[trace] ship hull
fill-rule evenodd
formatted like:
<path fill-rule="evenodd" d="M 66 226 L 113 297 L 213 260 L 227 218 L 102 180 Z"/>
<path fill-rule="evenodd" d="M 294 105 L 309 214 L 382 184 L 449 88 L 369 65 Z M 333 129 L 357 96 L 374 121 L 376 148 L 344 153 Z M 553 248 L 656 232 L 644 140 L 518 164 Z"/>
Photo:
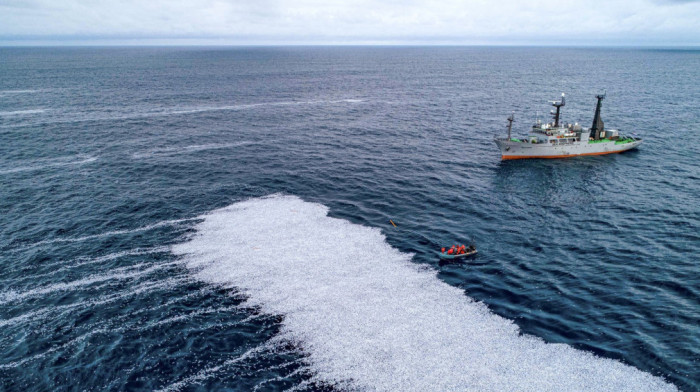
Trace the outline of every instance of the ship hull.
<path fill-rule="evenodd" d="M 642 140 L 637 140 L 621 143 L 613 141 L 595 142 L 591 143 L 587 142 L 577 142 L 563 145 L 539 143 L 533 143 L 510 141 L 503 139 L 496 139 L 496 143 L 501 151 L 502 160 L 525 159 L 539 159 L 565 158 L 581 156 L 603 155 L 624 152 L 636 148 L 641 144 Z"/>

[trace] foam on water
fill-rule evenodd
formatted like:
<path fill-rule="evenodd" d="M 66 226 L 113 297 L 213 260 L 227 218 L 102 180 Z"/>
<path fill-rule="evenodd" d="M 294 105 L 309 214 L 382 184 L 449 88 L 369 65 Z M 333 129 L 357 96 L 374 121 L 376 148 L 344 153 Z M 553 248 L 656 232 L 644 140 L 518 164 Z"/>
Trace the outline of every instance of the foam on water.
<path fill-rule="evenodd" d="M 17 94 L 26 94 L 35 93 L 39 91 L 39 90 L 28 89 L 25 89 L 21 90 L 0 90 L 0 96 L 6 95 Z"/>
<path fill-rule="evenodd" d="M 0 174 L 9 174 L 21 172 L 34 171 L 48 168 L 66 166 L 76 166 L 91 163 L 96 161 L 97 157 L 86 157 L 76 156 L 78 157 L 56 158 L 51 161 L 42 160 L 38 163 L 27 166 L 20 166 L 2 170 L 0 170 Z"/>
<path fill-rule="evenodd" d="M 53 346 L 43 352 L 12 362 L 4 364 L 0 364 L 0 370 L 5 369 L 17 368 L 25 364 L 45 357 L 53 353 L 63 351 L 67 348 L 78 344 L 92 337 L 92 336 L 104 333 L 117 333 L 126 330 L 126 328 L 102 328 L 93 330 L 77 337 L 63 344 Z"/>
<path fill-rule="evenodd" d="M 156 156 L 167 156 L 192 153 L 210 150 L 224 149 L 238 147 L 253 144 L 250 142 L 240 142 L 236 143 L 218 143 L 195 145 L 180 147 L 170 147 L 153 149 L 143 152 L 139 152 L 132 154 L 132 157 L 136 159 L 145 158 Z"/>
<path fill-rule="evenodd" d="M 105 114 L 100 112 L 87 114 L 83 113 L 66 113 L 63 118 L 54 119 L 37 123 L 27 123 L 4 125 L 0 126 L 1 129 L 14 128 L 21 128 L 46 124 L 69 123 L 100 121 L 116 121 L 138 119 L 152 118 L 196 114 L 209 112 L 230 111 L 238 111 L 268 107 L 288 106 L 319 105 L 346 103 L 359 103 L 366 102 L 362 99 L 342 99 L 338 100 L 283 101 L 215 106 L 184 107 L 176 107 L 159 109 L 150 111 L 125 113 L 116 115 Z M 38 114 L 46 111 L 46 109 L 39 109 L 35 110 L 29 110 L 9 112 L 0 112 L 0 116 L 21 116 L 31 114 Z"/>
<path fill-rule="evenodd" d="M 260 390 L 264 390 L 267 388 L 266 385 L 274 382 L 283 381 L 298 374 L 305 374 L 310 372 L 310 369 L 307 367 L 301 367 L 283 376 L 279 376 L 269 379 L 267 379 L 255 385 L 252 390 L 254 392 Z M 289 362 L 274 368 L 283 368 L 292 364 L 296 364 L 296 362 Z"/>
<path fill-rule="evenodd" d="M 234 306 L 232 307 L 212 307 L 199 310 L 184 314 L 182 314 L 154 322 L 140 328 L 140 330 L 144 330 L 156 328 L 161 326 L 178 322 L 185 320 L 189 320 L 195 317 L 210 314 L 232 312 L 236 312 L 241 308 Z"/>
<path fill-rule="evenodd" d="M 138 266 L 133 266 L 118 268 L 108 273 L 102 273 L 93 275 L 80 279 L 68 282 L 61 282 L 48 285 L 23 291 L 9 290 L 0 293 L 0 305 L 11 302 L 19 301 L 56 292 L 76 290 L 86 286 L 90 286 L 97 283 L 124 280 L 148 275 L 156 271 L 166 268 L 175 264 L 175 262 L 169 262 L 145 268 Z"/>
<path fill-rule="evenodd" d="M 40 114 L 46 112 L 46 109 L 25 109 L 27 110 L 5 111 L 0 111 L 0 117 L 5 117 L 22 116 L 36 114 Z"/>
<path fill-rule="evenodd" d="M 145 117 L 190 114 L 219 111 L 230 111 L 243 110 L 264 107 L 284 106 L 293 105 L 317 105 L 343 103 L 358 103 L 364 101 L 360 99 L 341 99 L 339 100 L 320 100 L 298 101 L 289 101 L 267 102 L 244 104 L 225 105 L 219 106 L 204 106 L 184 108 L 174 108 L 138 115 L 136 115 Z"/>
<path fill-rule="evenodd" d="M 109 294 L 67 305 L 51 306 L 34 310 L 12 318 L 0 320 L 0 327 L 9 326 L 20 323 L 27 322 L 40 322 L 46 318 L 50 317 L 62 319 L 65 315 L 82 309 L 101 306 L 123 300 L 146 293 L 153 292 L 159 290 L 166 290 L 186 283 L 191 279 L 179 278 L 171 278 L 159 281 L 148 281 L 132 287 L 125 291 L 120 291 L 113 294 Z M 132 313 L 139 314 L 140 310 Z M 144 309 L 142 311 L 146 311 L 149 309 Z M 7 295 L 6 291 L 3 295 Z"/>
<path fill-rule="evenodd" d="M 249 349 L 241 355 L 230 359 L 218 365 L 204 369 L 197 373 L 182 380 L 157 390 L 157 392 L 169 392 L 178 391 L 189 385 L 194 384 L 215 376 L 218 373 L 225 370 L 229 367 L 251 358 L 271 348 L 269 344 L 265 344 L 260 346 Z"/>
<path fill-rule="evenodd" d="M 29 281 L 62 274 L 66 271 L 75 269 L 87 265 L 98 264 L 117 259 L 130 256 L 169 252 L 169 247 L 161 246 L 162 247 L 145 248 L 147 249 L 138 248 L 130 250 L 113 253 L 93 258 L 85 257 L 78 258 L 72 263 L 62 260 L 52 263 L 43 264 L 42 267 L 50 269 L 50 272 L 39 274 L 25 274 L 24 279 L 17 279 L 15 282 Z"/>
<path fill-rule="evenodd" d="M 57 238 L 40 241 L 20 247 L 19 249 L 22 250 L 39 246 L 60 243 L 68 243 L 79 242 L 101 238 L 147 231 L 163 227 L 176 225 L 198 219 L 199 218 L 184 218 L 186 219 L 169 220 L 163 221 L 148 225 L 132 229 L 117 230 L 91 235 L 76 237 Z"/>
<path fill-rule="evenodd" d="M 292 342 L 303 350 L 313 373 L 312 382 L 328 383 L 342 388 L 365 390 L 470 390 L 489 391 L 596 390 L 632 391 L 677 390 L 662 379 L 614 360 L 602 358 L 563 344 L 549 344 L 536 337 L 523 335 L 512 322 L 490 312 L 486 306 L 470 299 L 462 291 L 439 280 L 433 269 L 411 263 L 411 256 L 389 246 L 380 230 L 329 217 L 327 207 L 290 196 L 275 195 L 265 198 L 248 200 L 209 213 L 196 225 L 197 233 L 187 242 L 172 247 L 197 279 L 228 287 L 236 287 L 248 296 L 247 305 L 259 307 L 263 313 L 284 315 L 279 340 Z M 183 385 L 177 384 L 164 389 L 177 389 Z"/>

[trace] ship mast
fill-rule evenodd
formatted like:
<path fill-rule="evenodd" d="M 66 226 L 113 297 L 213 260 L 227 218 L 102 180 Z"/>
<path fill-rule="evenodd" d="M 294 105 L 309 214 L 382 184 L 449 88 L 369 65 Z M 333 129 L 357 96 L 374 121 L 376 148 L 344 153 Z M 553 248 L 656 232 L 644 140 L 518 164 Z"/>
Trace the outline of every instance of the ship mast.
<path fill-rule="evenodd" d="M 601 118 L 600 114 L 602 106 L 602 101 L 605 97 L 606 93 L 605 92 L 601 95 L 596 95 L 597 100 L 597 104 L 593 121 L 590 131 L 590 136 L 588 136 L 594 140 L 598 140 L 600 138 L 600 134 L 604 131 L 604 124 Z"/>
<path fill-rule="evenodd" d="M 514 120 L 514 112 L 512 112 L 512 113 L 507 119 L 509 123 L 507 127 L 508 129 L 508 136 L 507 140 L 510 141 L 511 139 L 511 134 L 512 124 Z"/>
<path fill-rule="evenodd" d="M 560 108 L 565 105 L 565 97 L 564 93 L 562 93 L 562 97 L 560 101 L 550 101 L 552 105 L 556 108 L 556 112 L 552 112 L 555 121 L 554 124 L 554 128 L 557 128 L 559 125 L 560 112 Z"/>

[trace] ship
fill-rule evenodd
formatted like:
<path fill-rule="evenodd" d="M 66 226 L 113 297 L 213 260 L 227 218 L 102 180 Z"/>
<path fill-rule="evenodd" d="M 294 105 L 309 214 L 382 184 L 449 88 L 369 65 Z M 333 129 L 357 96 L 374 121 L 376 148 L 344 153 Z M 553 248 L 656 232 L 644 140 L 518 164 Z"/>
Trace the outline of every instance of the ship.
<path fill-rule="evenodd" d="M 507 138 L 496 137 L 494 141 L 500 149 L 503 160 L 535 158 L 563 158 L 579 156 L 601 155 L 624 152 L 636 148 L 642 143 L 642 139 L 632 136 L 624 136 L 617 130 L 605 130 L 601 115 L 602 102 L 606 94 L 596 95 L 597 101 L 592 127 L 586 129 L 577 123 L 571 124 L 560 123 L 561 108 L 565 105 L 565 94 L 561 95 L 561 101 L 549 101 L 555 109 L 551 111 L 554 121 L 546 124 L 537 119 L 528 136 L 523 138 L 517 138 L 511 137 L 511 131 L 514 118 L 514 113 L 508 117 Z"/>

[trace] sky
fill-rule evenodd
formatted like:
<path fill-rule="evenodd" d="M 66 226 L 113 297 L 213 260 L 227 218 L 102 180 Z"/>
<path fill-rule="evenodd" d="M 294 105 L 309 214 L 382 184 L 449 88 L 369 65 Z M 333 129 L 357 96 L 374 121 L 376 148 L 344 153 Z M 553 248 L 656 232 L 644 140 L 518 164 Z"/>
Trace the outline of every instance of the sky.
<path fill-rule="evenodd" d="M 126 44 L 141 45 L 337 45 L 507 45 L 700 46 L 700 0 L 461 0 L 301 0 L 295 1 L 269 0 L 0 0 L 0 45 L 122 45 Z"/>

